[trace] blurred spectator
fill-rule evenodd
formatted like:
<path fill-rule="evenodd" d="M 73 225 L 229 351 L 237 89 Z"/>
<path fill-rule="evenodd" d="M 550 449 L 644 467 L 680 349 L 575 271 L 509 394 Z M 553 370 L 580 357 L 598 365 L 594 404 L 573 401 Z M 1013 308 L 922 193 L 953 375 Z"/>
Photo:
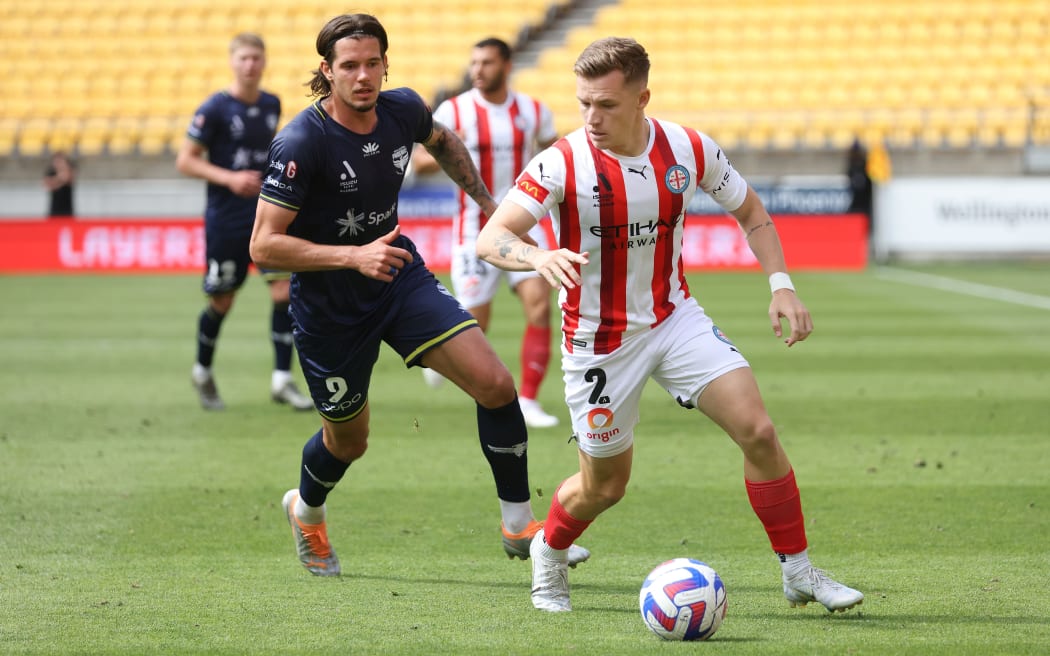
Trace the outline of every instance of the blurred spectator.
<path fill-rule="evenodd" d="M 859 139 L 855 139 L 849 149 L 848 153 L 846 173 L 851 191 L 851 200 L 847 212 L 852 213 L 860 213 L 870 218 L 872 209 L 873 185 L 872 180 L 868 172 L 868 153 Z"/>
<path fill-rule="evenodd" d="M 868 154 L 866 172 L 873 183 L 877 185 L 884 184 L 889 181 L 892 175 L 892 166 L 889 154 L 884 145 L 881 141 L 876 141 L 871 147 Z"/>
<path fill-rule="evenodd" d="M 50 198 L 48 216 L 53 217 L 70 217 L 74 216 L 73 199 L 73 191 L 76 173 L 76 166 L 63 151 L 55 151 L 52 155 L 44 174 L 44 185 L 48 189 Z"/>

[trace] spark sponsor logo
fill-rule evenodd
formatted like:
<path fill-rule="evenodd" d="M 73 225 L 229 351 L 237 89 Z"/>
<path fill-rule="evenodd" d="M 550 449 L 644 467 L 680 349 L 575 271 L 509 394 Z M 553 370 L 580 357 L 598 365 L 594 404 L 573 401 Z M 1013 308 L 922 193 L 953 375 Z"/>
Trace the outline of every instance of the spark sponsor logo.
<path fill-rule="evenodd" d="M 242 170 L 250 168 L 253 157 L 252 156 L 252 150 L 245 148 L 238 148 L 234 153 L 230 167 L 232 170 Z M 265 161 L 265 155 L 262 161 Z"/>
<path fill-rule="evenodd" d="M 369 157 L 378 154 L 380 150 L 379 144 L 375 142 L 371 142 L 363 145 L 362 151 L 365 157 Z"/>
<path fill-rule="evenodd" d="M 348 231 L 351 238 L 356 236 L 364 231 L 363 225 L 365 218 L 364 213 L 354 215 L 353 208 L 347 210 L 346 217 L 337 219 L 336 223 L 343 228 L 338 232 L 338 236 L 343 237 Z"/>
<path fill-rule="evenodd" d="M 395 214 L 397 207 L 397 202 L 395 201 L 390 208 L 382 212 L 370 212 L 367 217 L 367 224 L 370 226 L 375 226 L 384 222 Z"/>
<path fill-rule="evenodd" d="M 595 408 L 588 412 L 587 419 L 588 425 L 591 430 L 585 433 L 585 437 L 590 440 L 594 440 L 603 442 L 607 442 L 613 437 L 620 433 L 620 428 L 610 427 L 614 419 L 614 413 L 607 408 Z"/>

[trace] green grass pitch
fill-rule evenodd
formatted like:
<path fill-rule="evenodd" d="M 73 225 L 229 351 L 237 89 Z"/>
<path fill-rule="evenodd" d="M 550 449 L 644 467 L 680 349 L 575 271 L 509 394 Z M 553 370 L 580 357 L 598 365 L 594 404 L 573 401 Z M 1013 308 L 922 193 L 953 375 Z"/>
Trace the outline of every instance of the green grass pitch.
<path fill-rule="evenodd" d="M 1050 265 L 1041 263 L 924 266 L 922 273 L 993 287 L 985 296 L 882 273 L 797 273 L 794 280 L 816 323 L 809 341 L 787 350 L 768 328 L 766 281 L 757 274 L 697 274 L 690 277 L 692 292 L 751 362 L 800 482 L 813 561 L 867 596 L 860 609 L 833 616 L 817 605 L 790 610 L 779 589 L 779 568 L 744 493 L 739 451 L 698 412 L 682 410 L 653 383 L 646 390 L 637 438 L 634 475 L 626 498 L 597 521 L 581 539 L 594 558 L 571 573 L 574 612 L 554 615 L 531 609 L 529 563 L 507 560 L 500 546 L 495 491 L 477 441 L 472 401 L 449 385 L 434 391 L 385 348 L 372 383 L 372 445 L 329 499 L 329 530 L 345 574 L 336 580 L 313 578 L 298 564 L 279 502 L 284 491 L 297 484 L 300 446 L 319 426 L 315 416 L 270 404 L 267 302 L 262 281 L 251 278 L 223 330 L 216 362 L 217 380 L 229 410 L 211 415 L 200 410 L 188 380 L 197 314 L 203 303 L 197 276 L 1 277 L 0 291 L 0 654 L 682 654 L 1045 654 L 1050 639 Z M 729 615 L 712 642 L 691 645 L 664 643 L 644 629 L 637 608 L 638 587 L 651 566 L 674 556 L 700 557 L 718 570 L 728 590 Z M 535 512 L 543 518 L 553 488 L 575 468 L 556 354 L 541 399 L 563 419 L 559 428 L 531 431 L 529 452 Z M 497 299 L 491 340 L 515 373 L 521 308 L 506 292 Z"/>

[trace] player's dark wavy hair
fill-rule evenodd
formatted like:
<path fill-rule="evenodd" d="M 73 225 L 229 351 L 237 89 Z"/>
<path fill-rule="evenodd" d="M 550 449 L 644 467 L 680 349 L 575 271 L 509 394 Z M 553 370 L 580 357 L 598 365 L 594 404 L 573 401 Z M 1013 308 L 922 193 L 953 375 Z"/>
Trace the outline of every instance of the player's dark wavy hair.
<path fill-rule="evenodd" d="M 650 62 L 648 54 L 638 42 L 631 38 L 615 37 L 608 37 L 593 42 L 582 51 L 574 65 L 574 74 L 585 79 L 592 79 L 600 77 L 617 70 L 622 72 L 627 83 L 640 82 L 647 86 Z"/>
<path fill-rule="evenodd" d="M 482 48 L 491 47 L 496 48 L 501 58 L 505 61 L 509 61 L 512 56 L 512 51 L 509 45 L 504 40 L 494 37 L 488 37 L 474 44 L 473 48 Z"/>
<path fill-rule="evenodd" d="M 317 53 L 331 66 L 334 58 L 335 43 L 344 38 L 376 38 L 379 43 L 381 56 L 385 57 L 388 49 L 388 37 L 385 29 L 376 17 L 368 14 L 360 13 L 336 16 L 322 28 L 317 37 L 316 44 Z M 331 84 L 319 68 L 313 72 L 313 76 L 309 84 L 312 96 L 328 96 L 331 92 Z"/>

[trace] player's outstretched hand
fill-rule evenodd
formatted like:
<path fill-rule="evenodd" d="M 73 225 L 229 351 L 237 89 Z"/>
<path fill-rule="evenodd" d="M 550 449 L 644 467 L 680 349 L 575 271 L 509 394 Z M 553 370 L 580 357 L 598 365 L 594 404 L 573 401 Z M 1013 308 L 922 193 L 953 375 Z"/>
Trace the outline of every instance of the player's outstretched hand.
<path fill-rule="evenodd" d="M 367 277 L 386 282 L 391 282 L 405 265 L 413 260 L 411 253 L 401 248 L 390 245 L 400 234 L 400 226 L 398 225 L 388 233 L 367 244 L 356 248 L 354 268 Z"/>
<path fill-rule="evenodd" d="M 789 348 L 795 343 L 806 339 L 813 330 L 813 323 L 809 312 L 793 290 L 781 289 L 773 293 L 769 309 L 769 315 L 772 325 L 773 331 L 778 338 L 783 336 L 781 319 L 787 319 L 790 329 L 790 335 L 784 340 Z"/>
<path fill-rule="evenodd" d="M 586 265 L 589 261 L 586 253 L 578 253 L 564 248 L 552 251 L 538 250 L 530 259 L 530 263 L 547 281 L 555 290 L 564 287 L 571 290 L 581 283 L 581 277 L 577 269 L 577 265 Z"/>

